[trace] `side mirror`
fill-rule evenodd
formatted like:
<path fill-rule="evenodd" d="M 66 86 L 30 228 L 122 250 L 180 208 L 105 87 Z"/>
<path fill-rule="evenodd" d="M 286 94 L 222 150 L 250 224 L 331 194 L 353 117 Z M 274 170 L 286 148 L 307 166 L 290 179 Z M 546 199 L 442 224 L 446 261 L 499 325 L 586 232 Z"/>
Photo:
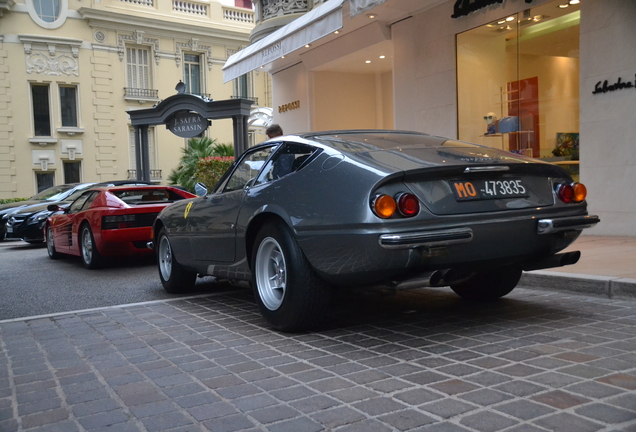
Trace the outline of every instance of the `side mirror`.
<path fill-rule="evenodd" d="M 208 190 L 206 186 L 201 182 L 199 182 L 195 184 L 195 192 L 197 196 L 202 197 L 207 195 L 208 194 Z"/>
<path fill-rule="evenodd" d="M 59 205 L 55 204 L 51 204 L 47 206 L 47 210 L 53 212 L 55 212 L 63 210 Z"/>

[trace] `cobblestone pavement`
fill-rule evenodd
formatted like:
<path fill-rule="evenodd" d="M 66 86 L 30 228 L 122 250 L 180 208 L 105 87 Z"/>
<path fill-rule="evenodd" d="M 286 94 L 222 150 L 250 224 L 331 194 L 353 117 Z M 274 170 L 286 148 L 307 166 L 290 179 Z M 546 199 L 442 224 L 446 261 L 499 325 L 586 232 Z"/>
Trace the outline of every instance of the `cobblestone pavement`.
<path fill-rule="evenodd" d="M 255 431 L 306 432 L 321 431 L 518 431 L 636 431 L 636 302 L 518 288 L 506 298 L 489 305 L 461 301 L 448 290 L 417 290 L 390 295 L 376 293 L 344 298 L 330 318 L 329 328 L 305 334 L 283 334 L 270 330 L 259 315 L 250 292 L 244 288 L 206 296 L 69 313 L 0 323 L 0 431 Z"/>

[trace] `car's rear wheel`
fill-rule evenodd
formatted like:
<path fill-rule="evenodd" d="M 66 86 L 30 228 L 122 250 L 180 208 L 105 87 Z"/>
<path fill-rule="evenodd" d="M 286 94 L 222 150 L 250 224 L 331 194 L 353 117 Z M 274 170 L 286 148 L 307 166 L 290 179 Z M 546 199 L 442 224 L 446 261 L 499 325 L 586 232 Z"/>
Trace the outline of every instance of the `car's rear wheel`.
<path fill-rule="evenodd" d="M 99 268 L 103 260 L 102 256 L 97 249 L 92 231 L 88 223 L 84 223 L 80 230 L 80 256 L 84 267 L 91 269 Z"/>
<path fill-rule="evenodd" d="M 276 329 L 290 332 L 301 331 L 319 325 L 325 316 L 331 293 L 330 287 L 318 277 L 293 237 L 288 227 L 281 223 L 268 223 L 262 227 L 256 238 L 252 255 L 252 283 L 257 304 L 264 318 Z"/>
<path fill-rule="evenodd" d="M 53 237 L 53 231 L 51 226 L 47 224 L 46 233 L 46 242 L 47 250 L 48 254 L 51 259 L 56 259 L 60 258 L 60 254 L 56 251 L 54 242 Z"/>
<path fill-rule="evenodd" d="M 159 233 L 158 237 L 157 254 L 157 263 L 161 282 L 166 292 L 173 294 L 177 294 L 189 291 L 193 289 L 196 279 L 196 273 L 183 268 L 176 259 L 171 246 L 170 240 L 164 228 L 162 228 Z"/>
<path fill-rule="evenodd" d="M 517 285 L 520 279 L 522 271 L 519 267 L 507 267 L 494 270 L 479 272 L 464 282 L 457 284 L 451 285 L 451 289 L 462 298 L 474 301 L 490 301 L 504 296 L 510 293 Z"/>

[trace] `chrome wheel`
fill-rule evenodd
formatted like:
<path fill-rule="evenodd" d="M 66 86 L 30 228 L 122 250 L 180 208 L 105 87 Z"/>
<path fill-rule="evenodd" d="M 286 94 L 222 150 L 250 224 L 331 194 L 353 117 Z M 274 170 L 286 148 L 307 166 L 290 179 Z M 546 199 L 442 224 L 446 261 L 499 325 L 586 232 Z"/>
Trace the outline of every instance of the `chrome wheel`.
<path fill-rule="evenodd" d="M 85 227 L 82 231 L 81 238 L 81 242 L 82 256 L 84 263 L 88 264 L 92 263 L 93 255 L 93 245 L 92 236 L 89 228 Z"/>
<path fill-rule="evenodd" d="M 172 250 L 168 239 L 166 236 L 162 236 L 160 240 L 158 251 L 158 264 L 161 275 L 164 280 L 169 280 L 171 276 L 172 272 Z"/>
<path fill-rule="evenodd" d="M 255 276 L 258 293 L 263 303 L 266 308 L 273 311 L 280 307 L 285 297 L 287 280 L 287 275 L 285 257 L 281 247 L 277 241 L 271 237 L 267 237 L 259 244 L 255 262 Z"/>
<path fill-rule="evenodd" d="M 53 234 L 51 226 L 47 226 L 46 236 L 46 240 L 47 248 L 49 255 L 53 255 L 55 252 L 55 248 L 53 238 Z"/>

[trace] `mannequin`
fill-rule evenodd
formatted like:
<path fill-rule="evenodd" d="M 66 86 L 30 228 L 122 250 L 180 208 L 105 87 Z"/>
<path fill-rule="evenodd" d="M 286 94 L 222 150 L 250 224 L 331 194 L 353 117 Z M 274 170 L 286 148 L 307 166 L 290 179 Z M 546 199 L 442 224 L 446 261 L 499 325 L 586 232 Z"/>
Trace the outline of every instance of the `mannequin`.
<path fill-rule="evenodd" d="M 494 134 L 497 133 L 497 123 L 498 119 L 495 113 L 493 112 L 488 112 L 484 117 L 485 122 L 486 120 L 487 126 L 487 130 L 486 135 Z"/>

